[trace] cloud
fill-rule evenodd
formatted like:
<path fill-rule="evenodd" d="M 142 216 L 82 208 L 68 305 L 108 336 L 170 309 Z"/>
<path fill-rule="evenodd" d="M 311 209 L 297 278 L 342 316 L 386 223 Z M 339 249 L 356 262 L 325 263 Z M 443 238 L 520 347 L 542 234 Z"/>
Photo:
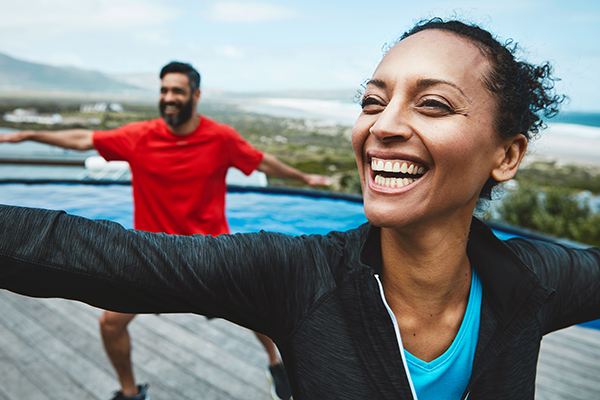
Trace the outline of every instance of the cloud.
<path fill-rule="evenodd" d="M 103 30 L 130 31 L 167 23 L 182 15 L 183 11 L 166 3 L 157 1 L 127 0 L 58 0 L 54 1 L 40 0 L 19 0 L 11 3 L 10 7 L 4 7 L 0 16 L 0 32 L 29 35 L 44 35 L 57 36 L 76 33 L 98 31 L 100 35 Z"/>
<path fill-rule="evenodd" d="M 162 33 L 161 30 L 144 30 L 135 33 L 135 39 L 139 41 L 150 45 L 161 46 L 166 46 L 171 44 L 171 42 L 168 38 L 168 36 Z"/>
<path fill-rule="evenodd" d="M 222 1 L 215 1 L 211 6 L 208 13 L 202 14 L 205 18 L 215 22 L 230 23 L 254 23 L 285 20 L 292 19 L 297 17 L 301 14 L 294 9 L 265 2 L 255 1 L 246 1 L 224 0 Z"/>
<path fill-rule="evenodd" d="M 232 46 L 222 46 L 224 47 L 217 48 L 216 51 L 219 54 L 229 58 L 233 58 L 240 59 L 245 57 L 245 54 L 241 51 Z"/>

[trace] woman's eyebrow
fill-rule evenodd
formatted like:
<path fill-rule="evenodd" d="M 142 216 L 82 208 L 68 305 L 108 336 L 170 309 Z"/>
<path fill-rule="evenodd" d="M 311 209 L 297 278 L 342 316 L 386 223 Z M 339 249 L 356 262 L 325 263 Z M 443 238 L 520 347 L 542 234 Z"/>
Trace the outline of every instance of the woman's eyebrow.
<path fill-rule="evenodd" d="M 470 99 L 462 89 L 453 82 L 441 79 L 429 78 L 425 78 L 417 80 L 417 87 L 420 89 L 431 87 L 437 85 L 447 85 L 453 88 L 459 92 L 468 99 Z M 367 82 L 366 86 L 372 85 L 378 88 L 383 89 L 387 88 L 386 82 L 378 78 L 374 78 Z"/>
<path fill-rule="evenodd" d="M 440 79 L 424 78 L 425 79 L 420 79 L 417 83 L 417 87 L 421 89 L 437 85 L 447 85 L 455 89 L 461 93 L 464 97 L 469 98 L 462 90 L 461 88 L 452 82 Z"/>
<path fill-rule="evenodd" d="M 383 80 L 379 79 L 372 79 L 367 82 L 366 86 L 372 85 L 377 87 L 381 89 L 385 89 L 387 86 L 385 82 Z"/>

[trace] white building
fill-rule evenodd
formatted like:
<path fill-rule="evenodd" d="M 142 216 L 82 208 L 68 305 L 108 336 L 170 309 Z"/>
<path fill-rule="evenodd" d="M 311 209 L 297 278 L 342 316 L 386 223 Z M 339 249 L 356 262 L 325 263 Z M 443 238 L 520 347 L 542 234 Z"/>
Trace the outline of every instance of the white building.
<path fill-rule="evenodd" d="M 35 109 L 28 109 L 18 108 L 10 112 L 6 112 L 3 116 L 3 120 L 10 122 L 35 123 L 42 124 L 49 124 L 49 125 L 62 123 L 63 119 L 61 115 L 57 113 L 53 114 L 38 114 Z"/>

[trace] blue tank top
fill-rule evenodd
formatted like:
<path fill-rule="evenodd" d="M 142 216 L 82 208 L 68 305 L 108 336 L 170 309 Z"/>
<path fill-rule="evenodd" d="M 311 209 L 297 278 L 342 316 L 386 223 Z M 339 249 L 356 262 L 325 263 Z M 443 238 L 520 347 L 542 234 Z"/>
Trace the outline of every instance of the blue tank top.
<path fill-rule="evenodd" d="M 480 321 L 480 314 L 482 299 L 482 286 L 479 278 L 473 269 L 471 288 L 467 308 L 457 336 L 445 353 L 430 362 L 425 362 L 421 360 L 404 350 L 407 364 L 418 400 L 460 400 L 470 378 L 478 337 Z"/>

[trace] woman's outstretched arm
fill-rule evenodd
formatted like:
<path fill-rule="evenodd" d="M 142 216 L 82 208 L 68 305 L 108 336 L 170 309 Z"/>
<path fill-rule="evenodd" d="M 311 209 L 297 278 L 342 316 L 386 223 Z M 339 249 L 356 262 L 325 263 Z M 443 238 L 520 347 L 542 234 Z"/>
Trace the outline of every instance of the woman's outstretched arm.
<path fill-rule="evenodd" d="M 107 221 L 94 221 L 57 211 L 5 206 L 0 206 L 0 288 L 33 297 L 58 297 L 82 301 L 100 308 L 129 313 L 188 312 L 221 317 L 261 332 L 269 331 L 269 321 L 285 316 L 292 324 L 295 315 L 300 315 L 299 304 L 306 304 L 306 298 L 315 299 L 319 295 L 311 292 L 310 285 L 298 285 L 318 279 L 318 291 L 327 290 L 327 257 L 322 251 L 323 237 L 294 237 L 274 233 L 210 236 L 182 236 L 152 233 L 125 229 L 118 224 Z"/>

